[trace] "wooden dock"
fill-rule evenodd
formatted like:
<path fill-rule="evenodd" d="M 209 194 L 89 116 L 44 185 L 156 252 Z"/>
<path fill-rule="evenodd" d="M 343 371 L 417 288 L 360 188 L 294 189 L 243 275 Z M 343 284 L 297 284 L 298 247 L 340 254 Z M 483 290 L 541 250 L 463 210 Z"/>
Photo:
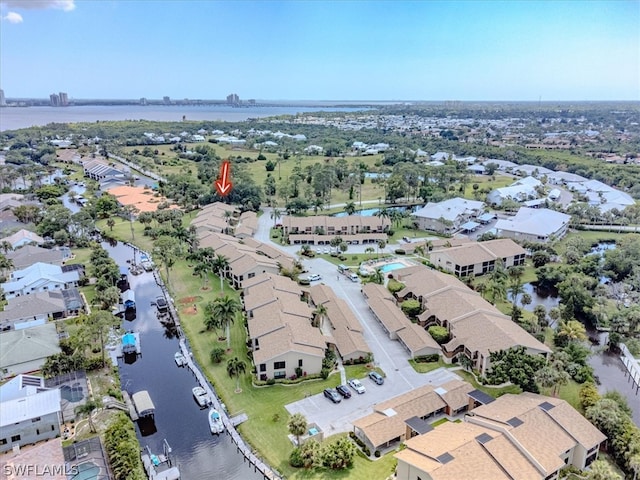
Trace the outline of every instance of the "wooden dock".
<path fill-rule="evenodd" d="M 212 400 L 212 405 L 220 414 L 226 429 L 227 433 L 237 447 L 237 451 L 243 455 L 244 461 L 248 461 L 254 468 L 254 472 L 260 472 L 266 480 L 282 480 L 282 476 L 260 459 L 256 455 L 248 444 L 244 441 L 235 428 L 235 426 L 240 424 L 248 419 L 247 415 L 243 413 L 232 418 L 230 418 L 226 410 L 222 405 L 213 388 L 206 379 L 194 362 L 191 353 L 188 349 L 185 339 L 181 337 L 180 342 L 180 349 L 186 359 L 186 365 L 196 378 L 198 382 L 207 392 Z"/>
<path fill-rule="evenodd" d="M 640 366 L 638 360 L 633 357 L 624 344 L 621 344 L 620 347 L 622 351 L 621 359 L 626 369 L 625 375 L 626 377 L 628 373 L 628 381 L 632 383 L 632 387 L 635 391 L 636 396 L 640 390 Z"/>

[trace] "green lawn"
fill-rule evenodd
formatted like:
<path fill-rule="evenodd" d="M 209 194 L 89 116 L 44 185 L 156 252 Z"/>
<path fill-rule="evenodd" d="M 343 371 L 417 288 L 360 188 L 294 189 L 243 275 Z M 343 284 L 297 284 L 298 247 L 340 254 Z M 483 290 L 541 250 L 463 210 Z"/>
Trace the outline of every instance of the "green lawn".
<path fill-rule="evenodd" d="M 466 381 L 472 384 L 475 388 L 480 390 L 495 398 L 508 393 L 518 394 L 523 391 L 516 385 L 511 385 L 503 387 L 494 387 L 486 385 L 482 385 L 477 382 L 472 374 L 466 371 L 462 370 L 457 370 L 456 373 L 460 376 Z"/>
<path fill-rule="evenodd" d="M 579 392 L 582 386 L 573 380 L 570 380 L 568 384 L 560 387 L 557 393 L 557 397 L 562 399 L 566 401 L 575 408 L 578 412 L 584 413 L 581 404 L 579 396 Z M 552 389 L 546 389 L 541 389 L 541 394 L 549 396 L 553 396 Z"/>
<path fill-rule="evenodd" d="M 416 372 L 421 373 L 428 373 L 439 368 L 452 368 L 458 366 L 454 364 L 448 364 L 443 361 L 440 357 L 437 362 L 431 362 L 425 363 L 417 362 L 410 358 L 409 362 Z"/>
<path fill-rule="evenodd" d="M 116 222 L 112 230 L 107 225 L 107 219 L 98 220 L 96 223 L 97 228 L 106 234 L 120 241 L 135 243 L 139 248 L 150 253 L 153 248 L 153 242 L 151 238 L 143 235 L 144 227 L 140 222 L 135 221 L 132 223 L 127 220 L 115 216 L 111 217 Z M 131 225 L 133 225 L 133 236 L 132 238 Z"/>

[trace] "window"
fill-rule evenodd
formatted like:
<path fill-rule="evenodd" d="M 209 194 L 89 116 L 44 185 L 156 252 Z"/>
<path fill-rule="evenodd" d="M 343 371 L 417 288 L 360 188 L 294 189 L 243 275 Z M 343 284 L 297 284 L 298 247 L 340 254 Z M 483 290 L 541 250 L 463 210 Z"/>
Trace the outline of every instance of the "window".
<path fill-rule="evenodd" d="M 55 431 L 55 425 L 51 425 L 51 430 L 54 431 Z"/>
<path fill-rule="evenodd" d="M 0 440 L 0 445 L 6 445 L 7 443 L 7 439 L 3 438 L 1 439 Z"/>
<path fill-rule="evenodd" d="M 41 419 L 41 417 L 38 417 L 34 418 L 31 420 L 33 424 L 34 423 L 39 422 Z"/>
<path fill-rule="evenodd" d="M 16 436 L 12 436 L 11 439 L 12 442 L 16 442 L 20 441 L 21 437 L 20 435 L 14 435 Z"/>
<path fill-rule="evenodd" d="M 275 379 L 284 378 L 286 377 L 286 372 L 284 371 L 280 371 L 282 372 L 278 372 L 274 373 L 274 377 Z"/>
<path fill-rule="evenodd" d="M 266 370 L 266 364 L 262 363 L 261 365 L 260 363 L 260 372 L 265 372 Z"/>
<path fill-rule="evenodd" d="M 249 273 L 248 276 L 249 280 L 250 279 L 255 277 L 255 273 Z"/>
<path fill-rule="evenodd" d="M 36 429 L 36 434 L 39 435 L 40 435 L 40 430 L 38 429 Z"/>
<path fill-rule="evenodd" d="M 286 364 L 285 361 L 280 361 L 278 362 L 274 362 L 274 369 L 284 369 L 286 368 Z"/>
<path fill-rule="evenodd" d="M 299 359 L 298 362 L 298 367 L 302 368 L 303 366 L 303 359 Z"/>

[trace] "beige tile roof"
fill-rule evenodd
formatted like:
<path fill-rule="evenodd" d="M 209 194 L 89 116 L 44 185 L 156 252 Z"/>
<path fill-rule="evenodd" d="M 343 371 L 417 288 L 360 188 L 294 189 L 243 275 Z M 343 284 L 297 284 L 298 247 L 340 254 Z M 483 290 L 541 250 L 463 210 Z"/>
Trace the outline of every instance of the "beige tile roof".
<path fill-rule="evenodd" d="M 469 398 L 468 393 L 476 389 L 470 384 L 461 380 L 452 380 L 440 386 L 439 389 L 447 390 L 445 394 L 440 393 L 441 398 L 454 410 L 458 410 L 468 405 L 469 403 Z"/>
<path fill-rule="evenodd" d="M 498 239 L 485 242 L 474 242 L 451 248 L 446 248 L 432 253 L 431 258 L 434 262 L 437 257 L 442 257 L 447 258 L 455 264 L 463 266 L 466 265 L 473 265 L 488 261 L 496 260 L 498 258 L 505 258 L 527 253 L 526 251 L 516 243 L 509 239 Z"/>
<path fill-rule="evenodd" d="M 327 316 L 334 327 L 343 326 L 352 331 L 362 332 L 363 330 L 362 326 L 344 299 L 335 298 L 328 302 L 325 306 L 327 310 Z"/>
<path fill-rule="evenodd" d="M 408 322 L 405 327 L 397 331 L 398 336 L 406 347 L 413 353 L 417 352 L 426 348 L 434 350 L 434 354 L 440 352 L 441 348 L 439 344 L 434 340 L 424 328 L 419 325 Z"/>
<path fill-rule="evenodd" d="M 260 349 L 255 351 L 253 355 L 255 364 L 265 363 L 281 355 L 291 352 L 298 352 L 322 358 L 324 355 L 325 343 L 323 338 L 318 329 L 314 328 L 307 324 L 307 329 L 302 322 L 296 325 L 286 324 L 281 328 L 265 335 L 260 338 Z"/>
<path fill-rule="evenodd" d="M 354 426 L 362 430 L 371 443 L 376 447 L 403 435 L 406 429 L 405 421 L 413 416 L 423 417 L 446 406 L 445 402 L 435 391 L 434 387 L 430 385 L 424 385 L 402 395 L 398 396 L 374 406 L 374 413 L 352 422 Z M 390 409 L 396 413 L 392 416 L 387 416 L 384 412 Z"/>
<path fill-rule="evenodd" d="M 339 353 L 344 358 L 352 358 L 355 356 L 360 356 L 365 357 L 371 350 L 365 340 L 361 332 L 356 331 L 352 331 L 343 326 L 339 326 L 334 329 L 332 329 L 331 334 L 334 340 Z"/>
<path fill-rule="evenodd" d="M 452 287 L 447 287 L 434 293 L 430 293 L 422 296 L 426 301 L 426 311 L 420 315 L 419 319 L 427 319 L 430 315 L 435 315 L 439 320 L 453 323 L 471 312 L 481 310 L 496 313 L 500 313 L 498 309 L 482 298 L 478 293 L 461 284 Z"/>
<path fill-rule="evenodd" d="M 69 477 L 62 472 L 62 468 L 65 464 L 65 459 L 62 447 L 62 442 L 60 438 L 55 438 L 33 445 L 23 445 L 17 452 L 9 451 L 0 456 L 0 469 L 3 473 L 4 480 L 24 480 L 28 478 L 45 478 L 49 480 L 65 480 Z M 27 466 L 39 466 L 41 468 L 30 470 L 23 468 Z M 22 474 L 20 474 L 20 468 L 24 469 Z"/>
<path fill-rule="evenodd" d="M 402 329 L 407 325 L 408 320 L 404 314 L 396 305 L 394 301 L 387 298 L 381 298 L 373 296 L 366 299 L 370 308 L 382 324 L 383 324 L 387 331 L 392 333 Z"/>
<path fill-rule="evenodd" d="M 557 406 L 547 412 L 554 420 L 578 442 L 588 450 L 606 440 L 606 436 L 588 421 L 569 404 L 558 399 L 553 398 L 548 402 Z"/>
<path fill-rule="evenodd" d="M 260 316 L 255 316 L 247 319 L 249 338 L 254 339 L 259 338 L 269 333 L 284 327 L 285 322 L 284 317 L 275 302 L 272 304 L 262 308 Z"/>
<path fill-rule="evenodd" d="M 334 294 L 332 289 L 326 285 L 322 284 L 317 284 L 312 286 L 311 286 L 309 290 L 313 304 L 317 306 L 321 304 L 324 304 L 335 298 L 336 298 Z"/>

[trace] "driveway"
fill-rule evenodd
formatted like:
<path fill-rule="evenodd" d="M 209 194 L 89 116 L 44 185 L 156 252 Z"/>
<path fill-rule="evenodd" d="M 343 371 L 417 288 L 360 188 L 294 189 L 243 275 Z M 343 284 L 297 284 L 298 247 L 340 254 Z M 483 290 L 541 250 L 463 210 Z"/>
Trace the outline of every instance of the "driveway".
<path fill-rule="evenodd" d="M 337 296 L 345 300 L 362 325 L 364 337 L 374 356 L 374 363 L 386 374 L 385 383 L 380 386 L 367 378 L 362 380 L 367 390 L 366 394 L 359 395 L 353 391 L 351 399 L 344 399 L 340 404 L 334 404 L 321 393 L 287 405 L 286 409 L 291 413 L 302 412 L 309 422 L 315 422 L 327 435 L 352 430 L 353 421 L 373 412 L 373 406 L 426 384 L 440 385 L 454 379 L 461 379 L 455 373 L 447 369 L 442 368 L 426 374 L 418 374 L 408 362 L 409 354 L 397 340 L 390 340 L 369 309 L 361 290 L 361 282 L 351 282 L 346 276 L 339 274 L 335 265 L 321 258 L 309 259 L 298 256 L 308 274 L 320 274 L 322 279 L 312 284 L 323 283 L 331 287 Z M 301 246 L 285 246 L 274 243 L 268 234 L 273 224 L 271 217 L 271 209 L 265 207 L 265 212 L 259 219 L 257 231 L 254 238 L 296 256 Z M 363 253 L 366 245 L 350 245 L 347 253 Z M 395 246 L 387 248 L 391 251 Z"/>

